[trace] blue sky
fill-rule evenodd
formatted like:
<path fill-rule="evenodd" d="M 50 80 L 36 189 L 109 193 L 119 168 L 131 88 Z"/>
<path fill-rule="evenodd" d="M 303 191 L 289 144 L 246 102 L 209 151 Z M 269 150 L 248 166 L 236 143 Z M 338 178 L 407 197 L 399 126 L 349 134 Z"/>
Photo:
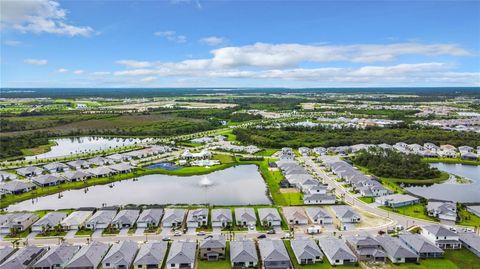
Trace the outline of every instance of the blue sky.
<path fill-rule="evenodd" d="M 203 1 L 199 0 L 149 1 L 109 1 L 1 0 L 1 87 L 270 87 L 346 87 L 431 86 L 480 86 L 480 1 L 255 1 Z"/>

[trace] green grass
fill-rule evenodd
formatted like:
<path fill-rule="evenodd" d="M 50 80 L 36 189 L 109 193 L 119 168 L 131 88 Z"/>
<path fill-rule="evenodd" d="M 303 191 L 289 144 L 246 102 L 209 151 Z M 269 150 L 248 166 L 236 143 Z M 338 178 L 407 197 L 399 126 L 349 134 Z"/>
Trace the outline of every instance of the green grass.
<path fill-rule="evenodd" d="M 369 203 L 373 203 L 375 202 L 375 198 L 373 197 L 358 197 L 358 199 L 366 203 L 371 204 Z"/>
<path fill-rule="evenodd" d="M 477 256 L 468 250 L 466 249 L 462 249 L 460 250 L 447 250 L 444 255 L 445 258 L 453 262 L 457 267 L 457 268 L 464 269 L 480 269 L 480 257 Z"/>
<path fill-rule="evenodd" d="M 23 156 L 31 156 L 41 154 L 47 152 L 51 150 L 51 147 L 55 146 L 56 144 L 57 143 L 52 140 L 49 140 L 49 143 L 45 145 L 41 145 L 33 148 L 21 149 Z"/>
<path fill-rule="evenodd" d="M 230 262 L 229 247 L 229 242 L 227 241 L 225 253 L 225 259 L 216 261 L 211 261 L 201 260 L 198 256 L 197 259 L 197 268 L 200 269 L 227 269 L 231 268 Z"/>
<path fill-rule="evenodd" d="M 267 157 L 271 156 L 278 151 L 280 150 L 276 148 L 266 148 L 254 154 L 255 155 L 259 156 L 263 156 Z"/>
<path fill-rule="evenodd" d="M 26 230 L 19 233 L 17 233 L 13 235 L 14 234 L 9 234 L 4 237 L 4 239 L 10 239 L 25 238 L 31 233 L 30 229 L 26 229 Z"/>
<path fill-rule="evenodd" d="M 85 229 L 81 228 L 83 229 L 78 230 L 75 235 L 78 236 L 90 236 L 92 235 L 94 231 L 89 229 Z"/>
<path fill-rule="evenodd" d="M 224 154 L 214 154 L 213 157 L 214 160 L 219 160 L 221 164 L 234 163 L 236 161 L 234 157 L 232 155 Z"/>
<path fill-rule="evenodd" d="M 422 161 L 429 163 L 442 163 L 457 164 L 476 165 L 480 165 L 480 160 L 464 160 L 460 158 L 423 158 Z"/>
<path fill-rule="evenodd" d="M 441 172 L 441 174 L 438 178 L 426 179 L 405 179 L 393 178 L 379 177 L 369 172 L 370 171 L 366 168 L 358 165 L 355 165 L 356 168 L 362 172 L 366 174 L 373 175 L 378 178 L 379 178 L 382 183 L 383 184 L 387 184 L 386 187 L 393 188 L 392 190 L 398 192 L 403 192 L 403 190 L 399 187 L 394 186 L 393 184 L 388 184 L 388 183 L 396 183 L 401 184 L 399 183 L 414 184 L 429 184 L 440 183 L 449 179 L 449 174 L 445 172 Z"/>
<path fill-rule="evenodd" d="M 379 208 L 389 211 L 404 215 L 409 216 L 416 218 L 421 219 L 432 221 L 435 221 L 435 219 L 429 216 L 428 215 L 426 211 L 426 205 L 422 203 L 418 204 L 417 204 L 400 207 L 396 208 L 392 208 L 384 206 L 380 206 Z"/>
<path fill-rule="evenodd" d="M 38 234 L 36 237 L 63 237 L 68 233 L 65 231 L 61 231 L 49 230 L 51 231 L 46 231 L 48 232 Z"/>
<path fill-rule="evenodd" d="M 459 206 L 461 207 L 458 207 L 458 215 L 459 219 L 458 224 L 467 226 L 480 227 L 480 217 L 467 211 L 463 206 Z"/>

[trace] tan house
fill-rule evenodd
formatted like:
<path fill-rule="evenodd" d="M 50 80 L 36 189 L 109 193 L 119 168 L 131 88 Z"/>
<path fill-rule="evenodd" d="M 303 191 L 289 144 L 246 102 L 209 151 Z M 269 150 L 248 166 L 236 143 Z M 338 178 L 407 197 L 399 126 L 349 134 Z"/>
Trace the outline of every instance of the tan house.
<path fill-rule="evenodd" d="M 215 261 L 221 259 L 225 259 L 226 244 L 226 240 L 224 236 L 222 235 L 214 235 L 206 238 L 201 242 L 199 250 L 200 254 L 200 259 L 212 261 Z"/>

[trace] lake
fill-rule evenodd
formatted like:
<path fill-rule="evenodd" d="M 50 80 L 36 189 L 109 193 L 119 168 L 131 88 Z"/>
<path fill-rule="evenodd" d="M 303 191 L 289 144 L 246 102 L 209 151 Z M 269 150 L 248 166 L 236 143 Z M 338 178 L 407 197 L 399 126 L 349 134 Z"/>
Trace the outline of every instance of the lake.
<path fill-rule="evenodd" d="M 105 203 L 107 206 L 133 204 L 198 204 L 227 205 L 272 204 L 267 195 L 267 187 L 256 165 L 242 165 L 215 172 L 206 175 L 182 177 L 156 174 L 139 177 L 137 181 L 129 180 L 114 182 L 112 188 L 108 185 L 100 185 L 89 187 L 88 189 L 72 190 L 62 192 L 62 198 L 57 194 L 37 198 L 12 205 L 7 208 L 9 211 L 57 209 L 85 207 L 102 207 Z"/>
<path fill-rule="evenodd" d="M 480 203 L 480 166 L 459 164 L 433 163 L 430 165 L 439 169 L 439 170 L 463 177 L 472 180 L 472 184 L 452 184 L 450 183 L 434 184 L 430 186 L 422 187 L 409 187 L 405 189 L 415 195 L 430 199 L 446 200 L 450 201 L 464 203 Z"/>
<path fill-rule="evenodd" d="M 57 144 L 53 146 L 49 149 L 51 150 L 45 153 L 32 156 L 28 156 L 24 159 L 28 160 L 59 157 L 82 153 L 91 152 L 113 148 L 120 147 L 137 144 L 143 140 L 136 138 L 120 138 L 98 137 L 87 136 L 85 137 L 75 137 L 52 139 Z"/>

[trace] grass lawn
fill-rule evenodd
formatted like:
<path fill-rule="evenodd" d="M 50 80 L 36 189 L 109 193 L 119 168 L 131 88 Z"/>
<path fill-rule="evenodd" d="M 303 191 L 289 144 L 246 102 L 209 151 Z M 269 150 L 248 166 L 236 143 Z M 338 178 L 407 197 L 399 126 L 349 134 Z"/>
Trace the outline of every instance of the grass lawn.
<path fill-rule="evenodd" d="M 35 155 L 42 154 L 46 152 L 50 151 L 51 147 L 55 146 L 56 144 L 57 143 L 50 139 L 48 144 L 38 146 L 33 148 L 21 149 L 22 154 L 25 156 L 30 156 Z"/>
<path fill-rule="evenodd" d="M 93 230 L 85 229 L 81 229 L 77 231 L 75 235 L 76 236 L 91 236 L 93 234 Z"/>
<path fill-rule="evenodd" d="M 48 231 L 45 233 L 41 233 L 36 236 L 37 237 L 63 237 L 68 233 L 65 231 L 59 231 L 51 230 L 53 231 Z"/>
<path fill-rule="evenodd" d="M 423 158 L 422 161 L 430 163 L 438 163 L 438 162 L 454 164 L 459 164 L 476 165 L 480 165 L 480 160 L 464 160 L 460 158 Z"/>
<path fill-rule="evenodd" d="M 276 152 L 280 150 L 276 148 L 266 148 L 254 154 L 255 155 L 260 156 L 264 156 L 268 157 L 273 155 Z"/>
<path fill-rule="evenodd" d="M 392 208 L 384 206 L 380 206 L 379 208 L 389 211 L 404 215 L 409 216 L 420 219 L 435 221 L 435 219 L 431 217 L 428 216 L 426 212 L 426 208 L 425 204 L 419 203 L 421 204 L 417 204 L 400 207 L 396 208 Z"/>
<path fill-rule="evenodd" d="M 219 163 L 225 164 L 230 163 L 234 163 L 236 161 L 234 157 L 232 155 L 226 154 L 214 154 L 213 157 L 213 159 L 218 160 L 221 162 Z"/>
<path fill-rule="evenodd" d="M 374 203 L 375 201 L 374 197 L 358 197 L 358 199 L 366 203 L 371 204 L 369 203 Z"/>
<path fill-rule="evenodd" d="M 227 241 L 225 256 L 226 256 L 224 260 L 214 261 L 210 261 L 200 260 L 198 256 L 197 258 L 197 268 L 200 269 L 227 269 L 231 268 L 230 262 L 229 247 L 229 242 Z"/>
<path fill-rule="evenodd" d="M 28 229 L 22 232 L 14 234 L 16 235 L 9 234 L 4 237 L 4 239 L 12 239 L 21 238 L 25 238 L 31 233 L 30 229 Z"/>
<path fill-rule="evenodd" d="M 457 267 L 457 268 L 464 269 L 480 269 L 480 257 L 477 256 L 468 250 L 466 249 L 463 249 L 459 250 L 447 250 L 445 253 L 444 257 L 449 260 L 453 262 Z"/>
<path fill-rule="evenodd" d="M 458 223 L 458 224 L 468 226 L 479 227 L 480 225 L 480 217 L 467 211 L 464 207 L 458 207 L 458 215 L 460 220 Z"/>

